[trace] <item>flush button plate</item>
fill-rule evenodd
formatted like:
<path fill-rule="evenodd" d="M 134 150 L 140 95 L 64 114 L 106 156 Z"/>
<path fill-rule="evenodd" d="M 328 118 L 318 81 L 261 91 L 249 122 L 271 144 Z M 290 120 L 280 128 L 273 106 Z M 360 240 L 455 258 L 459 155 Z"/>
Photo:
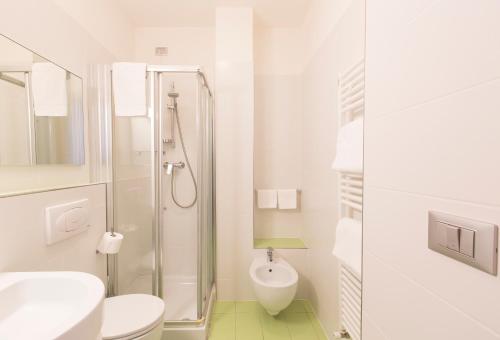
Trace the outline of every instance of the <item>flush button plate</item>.
<path fill-rule="evenodd" d="M 498 227 L 494 224 L 470 219 L 434 211 L 430 211 L 428 217 L 428 246 L 430 249 L 450 257 L 493 275 L 497 275 Z"/>

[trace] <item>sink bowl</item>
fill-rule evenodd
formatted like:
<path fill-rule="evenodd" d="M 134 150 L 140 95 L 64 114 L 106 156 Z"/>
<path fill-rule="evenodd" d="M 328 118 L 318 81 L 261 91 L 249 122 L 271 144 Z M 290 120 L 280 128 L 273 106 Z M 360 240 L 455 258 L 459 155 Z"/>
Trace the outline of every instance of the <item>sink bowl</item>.
<path fill-rule="evenodd" d="M 104 286 L 100 279 L 90 274 L 79 272 L 8 272 L 0 274 L 0 339 L 32 339 L 47 340 L 51 339 L 70 340 L 91 340 L 100 339 L 100 331 L 102 324 L 102 315 L 104 296 Z"/>

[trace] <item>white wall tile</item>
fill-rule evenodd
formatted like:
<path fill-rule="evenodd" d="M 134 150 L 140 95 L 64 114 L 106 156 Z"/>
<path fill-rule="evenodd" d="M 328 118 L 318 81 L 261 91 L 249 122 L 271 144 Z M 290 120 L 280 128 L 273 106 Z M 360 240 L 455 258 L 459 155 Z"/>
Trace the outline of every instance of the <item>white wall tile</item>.
<path fill-rule="evenodd" d="M 494 33 L 500 30 L 500 22 L 497 15 L 500 11 L 500 2 L 493 0 L 482 0 L 473 2 L 448 0 L 438 1 L 391 1 L 382 2 L 368 1 L 367 36 L 367 81 L 373 86 L 366 93 L 366 99 L 370 106 L 371 117 L 390 113 L 496 78 L 500 77 L 500 47 Z"/>
<path fill-rule="evenodd" d="M 476 320 L 471 318 L 456 308 L 444 301 L 438 296 L 428 291 L 413 281 L 403 276 L 397 271 L 386 265 L 369 252 L 364 255 L 364 276 L 363 313 L 368 314 L 370 319 L 380 328 L 379 332 L 373 332 L 371 328 L 364 328 L 363 340 L 372 340 L 380 338 L 380 331 L 389 339 L 419 340 L 424 339 L 443 339 L 466 340 L 474 339 L 489 340 L 498 340 L 500 336 L 482 325 Z"/>
<path fill-rule="evenodd" d="M 252 231 L 253 223 L 253 136 L 254 106 L 253 31 L 253 13 L 251 8 L 242 7 L 234 8 L 219 7 L 216 11 L 215 50 L 216 99 L 216 115 L 217 213 L 217 261 L 218 267 L 217 278 L 219 298 L 227 300 L 248 299 L 252 293 L 247 273 L 250 264 L 253 245 Z"/>
<path fill-rule="evenodd" d="M 105 185 L 89 186 L 23 195 L 10 197 L 0 198 L 0 214 L 2 221 L 0 228 L 0 271 L 55 271 L 59 270 L 88 272 L 99 277 L 104 281 L 106 276 L 106 256 L 96 253 L 96 247 L 106 229 L 106 216 Z M 89 218 L 90 228 L 86 231 L 73 237 L 51 245 L 47 247 L 45 239 L 45 207 L 76 201 L 89 198 L 90 210 Z"/>
<path fill-rule="evenodd" d="M 487 207 L 479 205 L 379 189 L 366 188 L 365 219 L 368 224 L 364 231 L 365 249 L 404 275 L 413 280 L 474 319 L 479 320 L 488 327 L 500 334 L 500 326 L 497 321 L 496 313 L 497 307 L 500 303 L 500 290 L 495 288 L 500 285 L 500 279 L 428 249 L 427 244 L 428 211 L 433 210 L 498 224 L 500 220 L 500 207 Z M 471 291 L 471 287 L 481 287 L 481 289 L 475 289 Z"/>
<path fill-rule="evenodd" d="M 365 311 L 362 315 L 363 333 L 363 339 L 378 340 L 387 340 L 387 338 L 385 334 L 381 331 L 373 321 L 370 314 L 369 313 Z"/>
<path fill-rule="evenodd" d="M 255 116 L 254 139 L 254 185 L 256 189 L 301 189 L 303 163 L 302 158 L 302 77 L 296 74 L 280 75 L 266 74 L 268 75 L 255 75 Z M 290 237 L 296 238 L 301 236 L 302 219 L 299 194 L 298 199 L 298 209 L 290 210 L 268 209 L 258 209 L 256 199 L 254 207 L 254 233 L 256 238 Z M 279 46 L 281 42 L 275 40 L 275 44 Z M 281 58 L 287 58 L 286 54 Z"/>
<path fill-rule="evenodd" d="M 330 168 L 334 159 L 337 135 L 338 107 L 337 93 L 338 75 L 364 58 L 364 0 L 347 1 L 318 1 L 314 6 L 303 29 L 305 46 L 315 49 L 306 52 L 306 63 L 303 76 L 302 159 L 303 166 L 302 181 L 302 191 L 303 237 L 309 249 L 307 253 L 309 298 L 328 336 L 333 337 L 333 332 L 340 329 L 338 274 L 338 262 L 332 254 L 338 217 L 337 204 L 337 173 Z"/>
<path fill-rule="evenodd" d="M 495 316 L 500 297 L 497 278 L 427 249 L 427 214 L 430 209 L 498 224 L 500 219 L 500 202 L 496 194 L 500 186 L 496 169 L 500 166 L 500 159 L 495 151 L 500 144 L 495 127 L 500 124 L 497 112 L 500 105 L 497 94 L 500 89 L 499 47 L 492 32 L 499 30 L 499 5 L 497 1 L 482 0 L 474 2 L 445 0 L 405 1 L 390 0 L 386 2 L 369 1 L 367 5 L 366 109 L 365 118 L 365 186 L 363 291 L 363 339 L 500 339 L 500 329 Z"/>
<path fill-rule="evenodd" d="M 200 65 L 207 77 L 212 90 L 214 90 L 215 41 L 215 29 L 212 27 L 139 27 L 135 31 L 134 59 L 138 62 L 146 62 L 152 64 L 191 65 Z M 168 56 L 155 56 L 155 47 L 168 47 Z"/>
<path fill-rule="evenodd" d="M 500 121 L 498 110 L 500 106 L 500 79 L 480 86 L 474 87 L 392 115 L 369 120 L 366 129 L 366 180 L 372 185 L 388 188 L 492 205 L 500 205 L 500 181 L 491 180 L 496 177 L 500 157 L 500 153 L 488 152 L 500 143 L 500 136 L 497 132 Z"/>

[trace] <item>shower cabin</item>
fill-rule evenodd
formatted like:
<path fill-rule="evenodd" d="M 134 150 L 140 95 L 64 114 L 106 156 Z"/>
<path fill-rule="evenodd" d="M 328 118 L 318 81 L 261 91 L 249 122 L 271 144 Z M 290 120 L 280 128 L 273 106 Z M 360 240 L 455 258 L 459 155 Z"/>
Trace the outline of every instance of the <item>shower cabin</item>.
<path fill-rule="evenodd" d="M 113 184 L 109 191 L 108 207 L 112 212 L 109 217 L 114 230 L 125 235 L 120 254 L 109 256 L 108 263 L 110 276 L 109 295 L 116 295 L 136 293 L 152 294 L 160 297 L 165 301 L 166 309 L 164 316 L 165 326 L 190 326 L 203 325 L 215 292 L 215 187 L 213 96 L 203 72 L 196 66 L 160 66 L 148 65 L 146 74 L 148 110 L 147 115 L 138 117 L 124 117 L 113 115 L 112 124 Z"/>

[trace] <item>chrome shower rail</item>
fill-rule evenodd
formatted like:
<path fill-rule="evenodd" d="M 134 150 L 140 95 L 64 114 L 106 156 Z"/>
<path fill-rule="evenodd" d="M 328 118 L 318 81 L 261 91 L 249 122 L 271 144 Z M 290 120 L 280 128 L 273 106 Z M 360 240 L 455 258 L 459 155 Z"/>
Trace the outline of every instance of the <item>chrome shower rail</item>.
<path fill-rule="evenodd" d="M 147 65 L 147 72 L 155 72 L 162 73 L 166 72 L 175 73 L 197 73 L 201 78 L 203 82 L 204 87 L 208 90 L 210 97 L 214 97 L 213 96 L 212 92 L 209 86 L 205 75 L 202 70 L 202 68 L 198 65 Z"/>

